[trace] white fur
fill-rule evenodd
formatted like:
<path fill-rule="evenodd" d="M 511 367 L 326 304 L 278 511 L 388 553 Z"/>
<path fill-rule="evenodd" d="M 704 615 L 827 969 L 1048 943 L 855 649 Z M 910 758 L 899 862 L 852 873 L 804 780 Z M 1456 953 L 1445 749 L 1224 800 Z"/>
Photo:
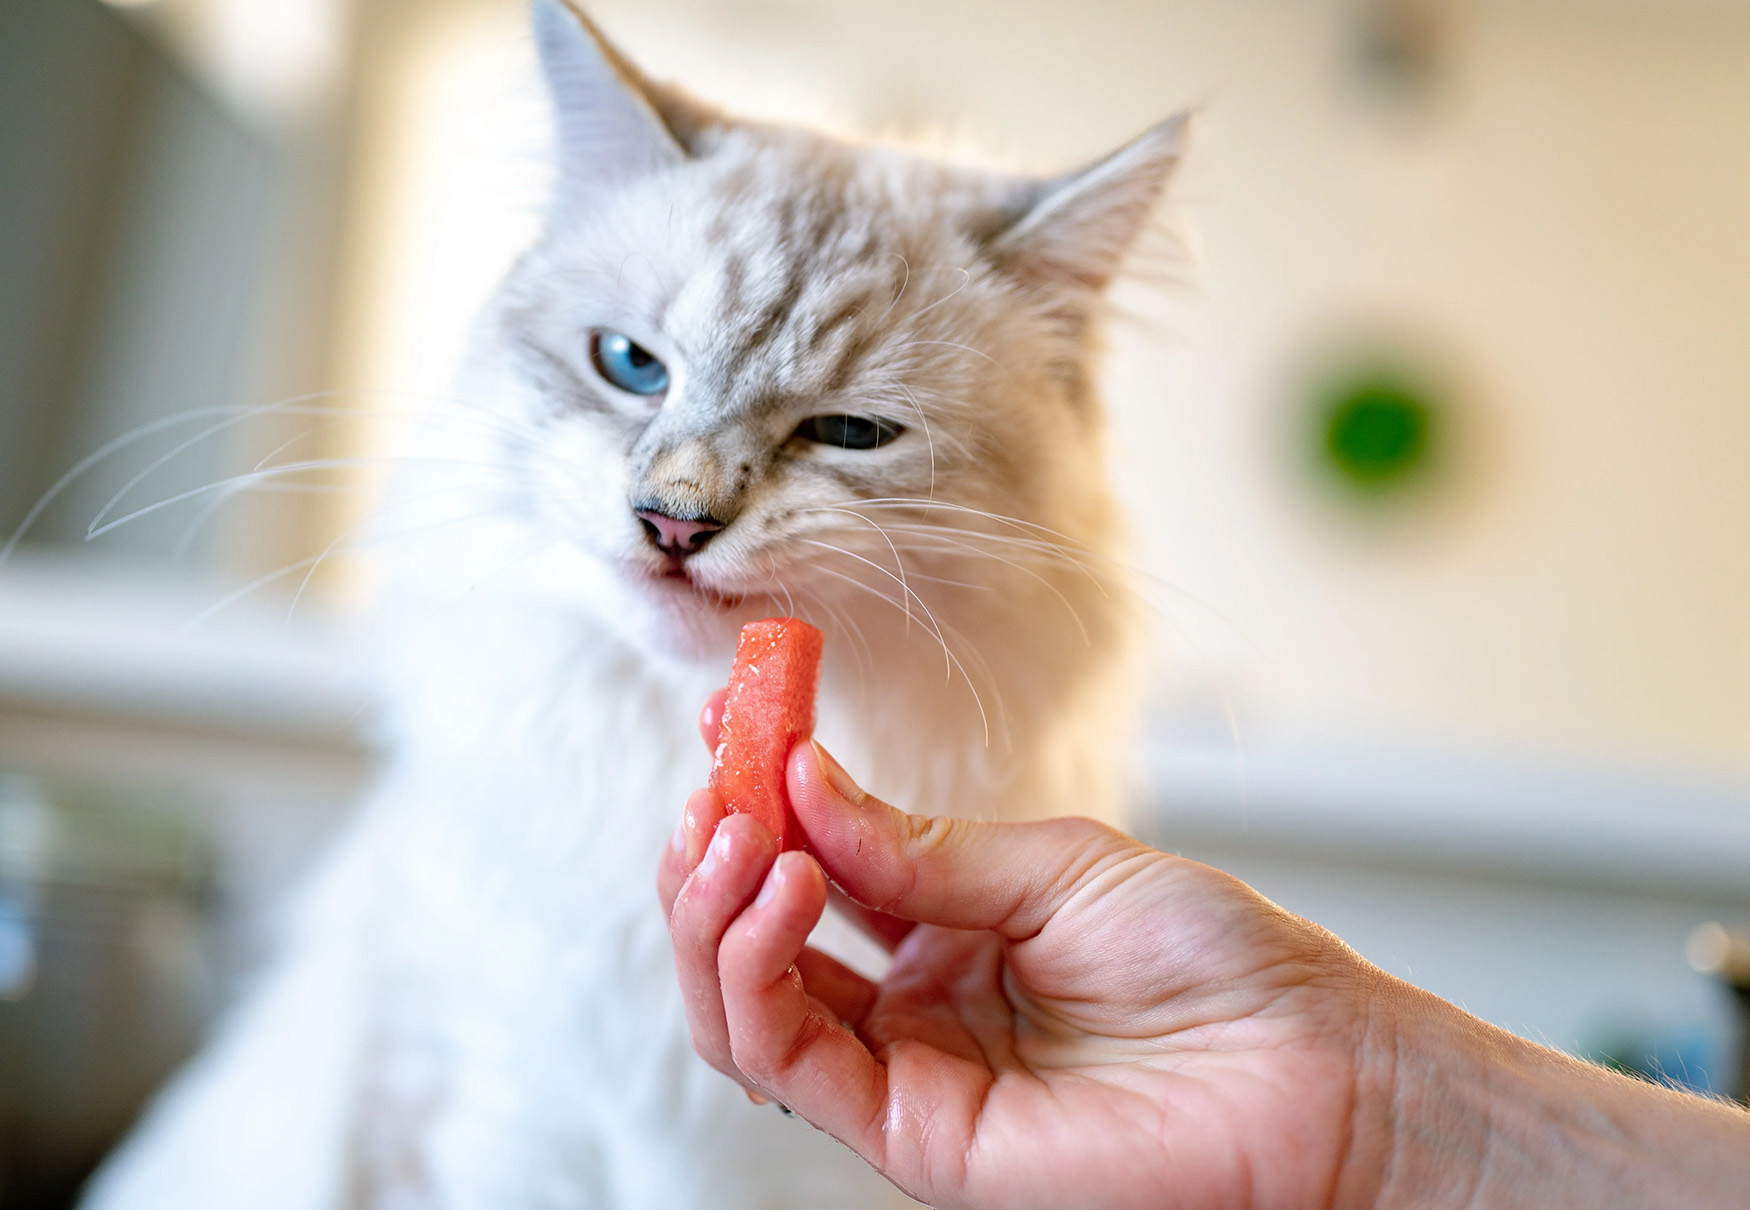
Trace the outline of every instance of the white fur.
<path fill-rule="evenodd" d="M 916 811 L 1018 817 L 1070 810 L 1113 816 L 1126 711 L 1129 634 L 1106 553 L 1112 540 L 1098 407 L 1084 382 L 1098 293 L 1166 176 L 1176 127 L 1093 173 L 1048 185 L 938 167 L 892 152 L 839 147 L 792 132 L 736 126 L 640 80 L 560 0 L 541 0 L 540 37 L 558 98 L 632 95 L 569 124 L 568 168 L 547 232 L 487 311 L 456 399 L 422 424 L 379 526 L 397 554 L 381 633 L 395 758 L 380 790 L 344 843 L 280 965 L 209 1053 L 182 1078 L 92 1188 L 91 1210 L 325 1210 L 342 1205 L 489 1210 L 875 1206 L 904 1201 L 832 1140 L 745 1097 L 691 1053 L 652 877 L 660 850 L 708 763 L 692 720 L 724 676 L 737 626 L 760 615 L 795 611 L 828 632 L 819 736 L 872 791 Z M 628 502 L 644 493 L 735 512 L 731 524 L 689 563 L 699 590 L 665 580 Z M 674 382 L 660 408 L 602 385 L 584 354 L 591 326 L 624 332 L 668 362 Z M 882 415 L 909 430 L 889 447 L 864 452 L 811 447 L 785 438 L 812 411 Z M 876 300 L 815 348 L 812 328 L 861 289 Z M 589 172 L 590 145 L 613 148 L 611 173 Z"/>

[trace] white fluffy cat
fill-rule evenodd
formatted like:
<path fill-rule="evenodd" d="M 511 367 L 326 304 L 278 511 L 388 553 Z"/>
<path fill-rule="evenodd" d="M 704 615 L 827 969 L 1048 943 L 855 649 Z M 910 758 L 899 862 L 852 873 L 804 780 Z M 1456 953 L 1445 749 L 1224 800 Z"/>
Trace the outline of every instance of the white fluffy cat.
<path fill-rule="evenodd" d="M 745 1097 L 691 1054 L 652 881 L 657 854 L 708 765 L 692 720 L 723 677 L 740 623 L 794 612 L 827 632 L 819 734 L 868 788 L 915 811 L 1013 817 L 1065 811 L 1112 815 L 1128 706 L 1129 631 L 1105 560 L 1114 532 L 1091 369 L 1103 294 L 1180 155 L 1182 122 L 1165 123 L 1089 169 L 1053 180 L 991 174 L 730 118 L 642 77 L 564 0 L 535 0 L 536 36 L 557 114 L 559 174 L 545 235 L 517 264 L 482 318 L 456 400 L 424 420 L 383 523 L 401 538 L 381 637 L 389 668 L 392 769 L 322 878 L 280 964 L 97 1179 L 87 1204 L 99 1210 L 324 1210 L 344 1206 L 474 1210 L 842 1207 L 903 1201 L 831 1140 Z"/>

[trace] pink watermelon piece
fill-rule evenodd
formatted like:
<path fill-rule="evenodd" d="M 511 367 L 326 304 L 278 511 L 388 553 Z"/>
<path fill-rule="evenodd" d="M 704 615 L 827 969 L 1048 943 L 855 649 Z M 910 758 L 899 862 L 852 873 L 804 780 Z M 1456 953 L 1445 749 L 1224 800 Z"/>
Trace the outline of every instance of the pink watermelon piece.
<path fill-rule="evenodd" d="M 816 627 L 795 618 L 767 618 L 742 627 L 729 680 L 718 745 L 709 782 L 729 812 L 749 812 L 767 826 L 779 840 L 780 851 L 801 847 L 801 833 L 789 808 L 784 775 L 789 752 L 799 740 L 812 736 L 823 635 Z"/>

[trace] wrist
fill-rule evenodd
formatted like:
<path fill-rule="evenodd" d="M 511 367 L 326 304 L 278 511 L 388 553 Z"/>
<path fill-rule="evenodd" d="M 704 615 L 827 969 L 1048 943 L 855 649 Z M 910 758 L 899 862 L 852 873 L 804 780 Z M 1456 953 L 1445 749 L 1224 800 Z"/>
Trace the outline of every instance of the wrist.
<path fill-rule="evenodd" d="M 1520 1039 L 1415 988 L 1381 975 L 1358 1059 L 1352 1153 L 1341 1174 L 1334 1205 L 1378 1210 L 1561 1207 L 1682 1205 L 1700 1208 L 1742 1205 L 1742 1190 L 1750 1187 L 1750 1115 L 1736 1107 L 1636 1081 Z"/>

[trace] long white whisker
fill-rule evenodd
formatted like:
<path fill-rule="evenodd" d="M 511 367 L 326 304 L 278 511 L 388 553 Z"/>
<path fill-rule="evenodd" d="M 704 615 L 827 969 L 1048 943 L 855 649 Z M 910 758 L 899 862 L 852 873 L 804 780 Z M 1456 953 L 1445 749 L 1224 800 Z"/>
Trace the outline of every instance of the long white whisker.
<path fill-rule="evenodd" d="M 994 366 L 1007 373 L 1007 367 L 988 354 L 974 347 L 953 341 L 924 339 L 914 339 L 903 343 L 899 348 L 904 349 L 920 345 L 938 345 L 959 349 L 979 357 L 989 362 Z"/>
<path fill-rule="evenodd" d="M 775 555 L 768 553 L 768 565 L 767 577 L 778 585 L 781 591 L 785 592 L 787 612 L 794 617 L 794 602 L 790 594 L 788 587 L 778 574 L 778 563 Z"/>
<path fill-rule="evenodd" d="M 31 527 L 68 486 L 86 472 L 113 454 L 158 433 L 188 422 L 220 413 L 229 413 L 237 409 L 211 408 L 195 410 L 151 422 L 107 442 L 78 462 L 61 476 L 30 508 L 0 553 L 0 566 L 5 563 Z"/>
<path fill-rule="evenodd" d="M 1104 596 L 1105 588 L 1091 570 L 1071 556 L 1070 552 L 1107 563 L 1116 562 L 1103 554 L 1068 536 L 1042 526 L 1000 514 L 991 513 L 965 505 L 913 498 L 875 498 L 849 502 L 856 508 L 881 508 L 885 507 L 920 508 L 926 512 L 935 507 L 980 517 L 1025 533 L 1032 531 L 1049 535 L 1054 541 L 1033 537 L 1026 539 L 1082 569 Z M 960 530 L 963 535 L 985 541 L 996 540 L 1019 541 L 1011 536 L 990 534 L 971 530 Z"/>
<path fill-rule="evenodd" d="M 961 273 L 963 277 L 962 282 L 946 295 L 922 308 L 907 318 L 907 322 L 914 321 L 933 310 L 945 304 L 969 286 L 972 275 L 965 267 L 953 267 L 943 266 L 942 268 Z"/>
<path fill-rule="evenodd" d="M 303 569 L 309 568 L 329 557 L 335 549 L 332 545 L 317 555 L 295 561 L 257 578 L 226 595 L 201 611 L 184 624 L 183 630 L 192 630 L 231 605 L 267 585 Z M 436 519 L 408 529 L 374 536 L 372 540 L 405 537 L 445 525 L 462 523 L 498 512 L 501 505 L 458 517 Z"/>
<path fill-rule="evenodd" d="M 337 484 L 320 484 L 263 482 L 265 483 L 239 485 L 218 495 L 212 500 L 203 505 L 197 514 L 185 527 L 172 552 L 172 560 L 181 561 L 186 557 L 197 535 L 225 504 L 247 491 L 254 490 L 268 494 L 289 495 L 339 494 L 353 489 Z"/>
<path fill-rule="evenodd" d="M 805 543 L 850 557 L 877 570 L 900 585 L 907 599 L 916 601 L 920 609 L 929 621 L 939 642 L 942 641 L 939 629 L 931 612 L 920 596 L 908 585 L 902 575 L 898 575 L 872 560 L 841 547 L 811 539 L 802 539 Z M 905 610 L 909 634 L 909 624 L 912 616 L 908 606 Z M 947 676 L 951 679 L 952 669 L 947 667 Z M 946 656 L 946 646 L 944 642 L 944 651 Z"/>
<path fill-rule="evenodd" d="M 901 286 L 880 319 L 884 321 L 904 295 L 909 284 L 911 273 L 911 267 L 908 260 L 901 253 L 893 252 L 888 255 L 900 259 L 905 272 Z"/>
<path fill-rule="evenodd" d="M 937 472 L 937 458 L 933 432 L 926 414 L 913 392 L 901 382 L 897 387 L 905 396 L 918 416 L 925 433 L 930 461 L 930 477 L 929 496 L 933 500 L 935 495 Z"/>
<path fill-rule="evenodd" d="M 906 572 L 903 561 L 896 546 L 883 528 L 868 518 L 849 510 L 834 508 L 828 508 L 819 511 L 835 512 L 855 517 L 879 533 L 888 546 L 894 557 L 899 580 L 909 595 L 914 596 L 906 582 Z M 908 629 L 910 622 L 910 612 L 908 607 L 906 614 Z M 921 608 L 922 602 L 920 598 L 919 603 Z"/>
<path fill-rule="evenodd" d="M 300 581 L 287 608 L 284 625 L 289 628 L 295 613 L 296 609 L 313 578 L 324 562 L 344 543 L 349 543 L 359 529 L 370 523 L 370 518 L 348 527 L 338 535 L 311 561 L 305 574 Z"/>
<path fill-rule="evenodd" d="M 253 469 L 259 470 L 268 468 L 281 454 L 316 435 L 327 432 L 344 424 L 354 422 L 354 417 L 349 414 L 321 425 L 303 429 L 281 443 L 257 461 Z"/>
<path fill-rule="evenodd" d="M 189 449 L 226 429 L 263 414 L 257 410 L 229 418 L 209 427 L 180 443 L 153 461 L 132 477 L 107 501 L 90 522 L 87 535 L 88 540 L 103 531 L 99 528 L 107 517 L 131 491 L 153 473 Z M 285 442 L 256 465 L 255 470 L 260 471 L 280 452 L 306 438 L 311 433 L 307 430 Z M 331 414 L 334 409 L 324 409 L 323 414 Z M 337 420 L 326 427 L 333 427 Z M 350 415 L 343 418 L 351 421 Z M 289 409 L 276 409 L 283 412 Z"/>
<path fill-rule="evenodd" d="M 987 748 L 990 741 L 989 719 L 982 698 L 976 686 L 959 659 L 952 651 L 940 630 L 936 629 L 930 632 L 941 647 L 949 664 L 948 680 L 951 684 L 953 669 L 958 669 L 972 694 L 980 715 Z M 860 580 L 817 564 L 813 570 L 844 581 L 886 602 L 898 610 L 900 603 Z M 897 580 L 880 565 L 837 547 L 805 539 L 811 544 L 856 558 Z M 930 616 L 926 606 L 926 616 Z"/>
<path fill-rule="evenodd" d="M 1118 559 L 1065 537 L 1074 554 L 1062 544 L 1040 539 L 932 524 L 888 523 L 887 528 L 894 533 L 911 535 L 954 534 L 980 543 L 995 543 L 1012 551 L 1024 551 L 1047 560 L 1072 566 L 1081 571 L 1104 596 L 1112 597 L 1106 590 L 1108 585 L 1120 590 L 1126 598 L 1144 603 L 1170 621 L 1183 633 L 1174 611 L 1162 602 L 1142 597 L 1137 591 L 1138 585 L 1159 589 L 1212 614 L 1231 625 L 1233 621 L 1212 603 L 1188 589 L 1125 560 Z M 964 512 L 1014 526 L 1026 526 L 1044 533 L 1057 533 L 1044 527 L 958 505 L 935 502 L 934 506 Z M 919 499 L 854 502 L 857 508 L 887 507 L 926 508 L 932 503 Z M 1112 568 L 1110 573 L 1090 566 L 1088 560 Z"/>
<path fill-rule="evenodd" d="M 182 628 L 186 631 L 194 629 L 231 605 L 263 587 L 295 572 L 318 563 L 330 553 L 326 550 L 317 555 L 296 561 L 250 581 L 202 610 L 187 621 Z"/>
<path fill-rule="evenodd" d="M 1223 613 L 1198 595 L 1159 576 L 1100 552 L 1043 525 L 958 504 L 941 502 L 933 497 L 926 499 L 893 497 L 853 501 L 855 508 L 905 508 L 926 510 L 940 508 L 979 517 L 1027 533 L 1050 535 L 1062 542 L 930 524 L 889 523 L 886 528 L 909 544 L 917 539 L 945 542 L 950 534 L 980 543 L 979 552 L 998 559 L 984 544 L 996 545 L 1012 553 L 1023 552 L 1032 557 L 1075 567 L 1104 595 L 1110 597 L 1104 585 L 1119 580 L 1111 573 L 1090 568 L 1084 559 L 1104 564 L 1121 573 L 1127 600 L 1144 603 L 1131 586 L 1138 582 L 1160 588 L 1232 623 Z M 1221 698 L 1226 724 L 1240 765 L 1241 793 L 1245 793 L 1245 761 L 1241 730 L 1229 696 L 1223 690 Z M 1195 651 L 1202 647 L 1172 609 L 1158 601 L 1146 601 Z"/>
<path fill-rule="evenodd" d="M 1011 528 L 1031 531 L 1084 550 L 1089 549 L 1075 538 L 1045 526 L 1008 515 L 985 511 L 963 504 L 911 497 L 860 498 L 849 503 L 857 507 L 900 507 L 941 508 L 977 516 Z"/>
<path fill-rule="evenodd" d="M 995 676 L 988 661 L 982 654 L 982 650 L 962 632 L 950 625 L 944 625 L 947 634 L 965 648 L 968 656 L 974 662 L 994 696 L 997 720 L 1005 751 L 1013 751 L 1013 738 L 1009 724 L 1006 703 L 999 680 Z M 979 700 L 982 713 L 982 701 L 972 681 L 963 668 L 962 672 L 966 679 L 969 688 Z M 990 743 L 988 725 L 986 731 L 986 746 Z"/>
<path fill-rule="evenodd" d="M 1018 549 L 1047 561 L 1066 564 L 1081 572 L 1102 596 L 1110 596 L 1103 580 L 1111 578 L 1097 573 L 1059 544 L 1046 542 L 1040 539 L 1027 538 L 936 524 L 909 523 L 903 522 L 889 522 L 887 528 L 895 533 L 927 537 L 956 536 L 974 540 L 980 544 L 997 544 L 1013 550 Z M 812 512 L 841 511 L 836 509 L 819 508 L 801 511 Z M 1093 557 L 1099 557 L 1096 552 L 1087 552 Z M 867 507 L 865 503 L 859 502 L 858 507 Z"/>
<path fill-rule="evenodd" d="M 972 592 L 990 593 L 998 591 L 995 586 L 922 573 L 914 569 L 908 570 L 908 579 L 916 582 L 935 584 Z M 903 544 L 901 549 L 920 554 L 940 553 L 923 548 Z"/>
<path fill-rule="evenodd" d="M 1085 645 L 1091 647 L 1091 639 L 1080 613 L 1059 589 L 1043 576 L 1033 570 L 993 552 L 946 536 L 926 533 L 921 536 L 940 542 L 950 544 L 958 549 L 1002 563 L 1035 580 L 1057 598 L 1075 622 Z"/>
<path fill-rule="evenodd" d="M 997 545 L 1015 552 L 1039 555 L 1050 561 L 1067 563 L 1100 579 L 1104 574 L 1094 572 L 1082 561 L 1085 557 L 1107 562 L 1114 562 L 1094 552 L 1075 550 L 1056 543 L 1006 534 L 993 534 L 986 531 L 929 523 L 888 522 L 888 527 L 895 532 L 908 533 L 939 533 Z"/>
<path fill-rule="evenodd" d="M 819 593 L 809 593 L 799 587 L 798 594 L 803 595 L 830 618 L 838 629 L 848 633 L 856 642 L 851 648 L 853 657 L 856 661 L 859 681 L 859 702 L 866 701 L 868 685 L 868 664 L 874 661 L 873 652 L 860 626 L 849 616 L 841 612 Z"/>
<path fill-rule="evenodd" d="M 67 470 L 35 502 L 0 549 L 0 568 L 5 564 L 33 526 L 72 483 L 115 454 L 163 432 L 216 417 L 234 417 L 234 422 L 272 415 L 333 415 L 363 419 L 387 416 L 459 419 L 507 434 L 540 437 L 537 429 L 485 411 L 469 411 L 464 417 L 438 409 L 427 410 L 368 408 L 322 404 L 314 401 L 357 395 L 399 396 L 418 401 L 434 402 L 449 409 L 461 402 L 457 396 L 395 391 L 330 389 L 302 394 L 264 405 L 236 405 L 193 409 L 147 422 L 102 444 Z M 208 437 L 227 426 L 207 430 Z"/>
<path fill-rule="evenodd" d="M 229 477 L 177 493 L 128 513 L 101 526 L 89 529 L 86 536 L 89 541 L 142 517 L 188 500 L 274 476 L 330 469 L 344 469 L 401 463 L 466 466 L 481 469 L 512 471 L 519 469 L 508 464 L 492 464 L 469 459 L 422 457 L 417 456 L 383 456 L 364 458 L 319 459 L 283 464 L 262 470 Z"/>
<path fill-rule="evenodd" d="M 795 598 L 791 591 L 790 586 L 780 577 L 775 577 L 775 581 L 785 598 L 786 615 L 792 617 L 803 617 L 798 611 Z"/>
<path fill-rule="evenodd" d="M 339 534 L 317 555 L 299 584 L 287 608 L 286 625 L 290 625 L 296 609 L 313 578 L 325 560 L 343 544 L 349 542 L 360 530 L 380 524 L 383 518 L 390 513 L 402 511 L 414 505 L 422 504 L 436 497 L 449 494 L 460 489 L 452 486 L 400 499 L 353 524 Z M 488 515 L 504 506 L 500 504 L 487 509 L 467 514 L 462 519 Z M 420 526 L 408 530 L 383 535 L 388 537 L 404 536 L 420 531 Z M 433 523 L 452 523 L 451 519 L 439 518 Z"/>

